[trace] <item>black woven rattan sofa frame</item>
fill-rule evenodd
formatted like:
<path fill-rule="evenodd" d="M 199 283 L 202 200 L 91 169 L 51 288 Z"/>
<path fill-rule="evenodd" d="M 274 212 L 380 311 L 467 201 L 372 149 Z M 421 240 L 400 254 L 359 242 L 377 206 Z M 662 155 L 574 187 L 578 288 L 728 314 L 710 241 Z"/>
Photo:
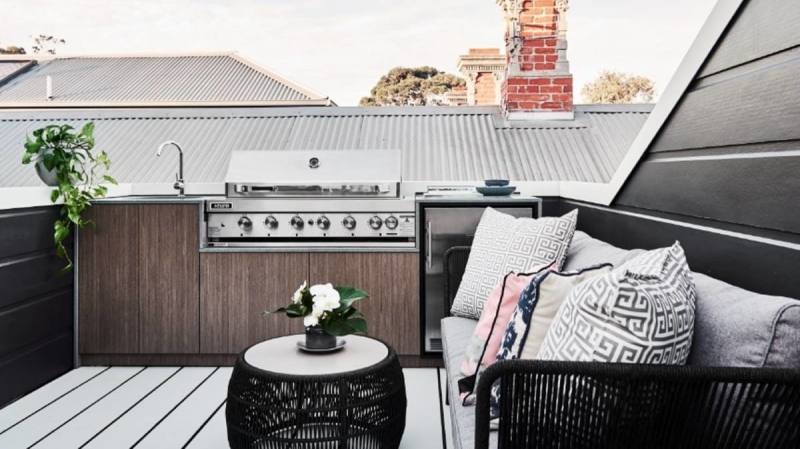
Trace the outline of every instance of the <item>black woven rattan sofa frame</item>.
<path fill-rule="evenodd" d="M 501 396 L 497 447 L 502 449 L 543 448 L 669 448 L 726 448 L 800 448 L 800 370 L 779 369 L 615 364 L 515 360 L 496 363 L 482 374 L 477 389 L 475 449 L 489 449 L 490 434 L 489 397 L 492 384 L 499 380 Z M 450 303 L 460 280 L 470 247 L 456 247 L 445 256 L 445 297 Z"/>

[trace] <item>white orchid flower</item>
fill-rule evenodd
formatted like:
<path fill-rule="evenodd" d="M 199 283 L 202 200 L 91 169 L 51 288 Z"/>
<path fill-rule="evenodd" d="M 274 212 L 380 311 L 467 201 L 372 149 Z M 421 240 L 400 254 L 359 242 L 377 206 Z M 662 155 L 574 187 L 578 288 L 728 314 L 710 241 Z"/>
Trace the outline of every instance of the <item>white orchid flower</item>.
<path fill-rule="evenodd" d="M 302 292 L 307 286 L 307 281 L 304 281 L 302 285 L 295 291 L 292 297 L 292 302 L 296 304 L 301 302 L 302 298 Z"/>

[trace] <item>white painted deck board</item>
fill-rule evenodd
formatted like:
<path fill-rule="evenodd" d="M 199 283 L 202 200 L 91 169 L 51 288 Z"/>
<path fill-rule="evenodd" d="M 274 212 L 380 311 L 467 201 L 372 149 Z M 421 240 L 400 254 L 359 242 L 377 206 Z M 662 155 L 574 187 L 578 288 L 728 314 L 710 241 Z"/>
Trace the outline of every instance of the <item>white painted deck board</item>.
<path fill-rule="evenodd" d="M 140 367 L 115 367 L 107 370 L 80 387 L 65 395 L 39 412 L 0 435 L 0 448 L 7 449 L 26 448 L 75 416 L 144 369 Z"/>
<path fill-rule="evenodd" d="M 29 394 L 8 405 L 0 410 L 0 432 L 4 432 L 10 427 L 35 413 L 52 402 L 100 373 L 108 367 L 86 367 L 73 370 L 59 377 Z"/>
<path fill-rule="evenodd" d="M 178 368 L 151 367 L 142 372 L 84 412 L 33 446 L 36 449 L 62 449 L 66 447 L 80 447 L 105 427 L 119 417 L 178 370 Z"/>
<path fill-rule="evenodd" d="M 179 406 L 171 413 L 151 432 L 134 447 L 138 449 L 151 449 L 178 448 L 184 446 L 200 427 L 214 412 L 225 399 L 227 394 L 227 386 L 233 369 L 225 367 L 217 370 L 202 384 Z"/>
<path fill-rule="evenodd" d="M 83 447 L 86 449 L 129 448 L 154 426 L 196 387 L 213 372 L 215 368 L 199 367 L 186 367 L 182 369 L 155 391 L 122 417 L 106 429 L 99 435 Z"/>
<path fill-rule="evenodd" d="M 67 374 L 18 401 L 12 417 L 11 410 L 1 410 L 0 418 L 28 417 L 0 435 L 0 449 L 24 449 L 37 442 L 33 449 L 63 449 L 160 448 L 221 449 L 228 448 L 224 401 L 232 369 L 199 367 L 128 368 L 114 367 L 105 370 L 101 368 L 79 369 Z M 404 369 L 408 402 L 406 428 L 400 449 L 443 449 L 437 369 Z"/>
<path fill-rule="evenodd" d="M 199 432 L 186 448 L 189 449 L 224 449 L 228 448 L 226 421 L 225 418 L 225 405 L 222 405 L 212 418 Z"/>
<path fill-rule="evenodd" d="M 446 449 L 453 449 L 454 445 L 453 444 L 451 417 L 449 407 L 445 401 L 448 387 L 447 382 L 447 376 L 446 372 L 443 368 L 439 370 L 439 379 L 441 387 L 441 395 L 440 399 L 443 412 L 443 423 L 442 423 L 445 434 Z"/>
<path fill-rule="evenodd" d="M 439 392 L 437 382 L 436 369 L 403 369 L 406 386 L 407 405 L 406 422 L 406 429 L 399 449 L 416 449 L 420 448 L 433 449 L 442 449 L 440 410 L 438 400 Z"/>

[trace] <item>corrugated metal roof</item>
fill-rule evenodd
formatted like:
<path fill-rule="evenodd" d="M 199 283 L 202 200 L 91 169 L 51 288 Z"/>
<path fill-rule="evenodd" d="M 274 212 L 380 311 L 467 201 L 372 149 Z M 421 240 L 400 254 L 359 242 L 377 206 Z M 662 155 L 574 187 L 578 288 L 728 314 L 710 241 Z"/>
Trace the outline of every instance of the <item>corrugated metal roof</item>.
<path fill-rule="evenodd" d="M 0 84 L 2 84 L 6 78 L 14 74 L 28 65 L 32 62 L 28 60 L 0 60 Z"/>
<path fill-rule="evenodd" d="M 50 107 L 83 105 L 102 106 L 129 105 L 134 103 L 151 104 L 165 104 L 218 103 L 223 104 L 274 102 L 299 103 L 312 101 L 325 102 L 326 98 L 294 84 L 234 54 L 212 55 L 101 57 L 66 57 L 40 61 L 31 69 L 0 86 L 0 106 Z M 51 101 L 46 98 L 46 76 L 51 76 L 54 96 Z"/>
<path fill-rule="evenodd" d="M 171 109 L 14 111 L 0 112 L 0 162 L 3 168 L 1 186 L 32 186 L 40 183 L 32 168 L 19 164 L 26 134 L 49 123 L 71 123 L 77 126 L 89 120 L 95 121 L 97 147 L 107 150 L 113 163 L 111 172 L 123 183 L 169 182 L 173 176 L 174 164 L 157 159 L 154 154 L 159 143 L 168 139 L 179 141 L 185 150 L 186 179 L 190 182 L 223 182 L 230 152 L 234 150 L 313 149 L 327 150 L 348 149 L 400 149 L 404 151 L 404 179 L 416 181 L 474 181 L 495 177 L 526 181 L 572 181 L 605 182 L 610 178 L 648 115 L 650 106 L 591 107 L 578 105 L 575 120 L 544 126 L 536 121 L 503 128 L 499 108 L 490 107 L 360 108 L 356 107 Z"/>

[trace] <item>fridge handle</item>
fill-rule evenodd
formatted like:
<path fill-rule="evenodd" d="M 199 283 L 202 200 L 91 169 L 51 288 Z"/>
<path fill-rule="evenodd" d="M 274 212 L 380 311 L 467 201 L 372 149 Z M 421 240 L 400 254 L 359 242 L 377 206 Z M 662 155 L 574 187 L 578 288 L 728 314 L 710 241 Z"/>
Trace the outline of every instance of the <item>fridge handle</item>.
<path fill-rule="evenodd" d="M 426 225 L 426 265 L 429 272 L 432 268 L 432 222 L 427 220 Z"/>

